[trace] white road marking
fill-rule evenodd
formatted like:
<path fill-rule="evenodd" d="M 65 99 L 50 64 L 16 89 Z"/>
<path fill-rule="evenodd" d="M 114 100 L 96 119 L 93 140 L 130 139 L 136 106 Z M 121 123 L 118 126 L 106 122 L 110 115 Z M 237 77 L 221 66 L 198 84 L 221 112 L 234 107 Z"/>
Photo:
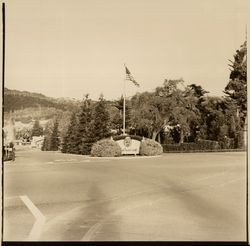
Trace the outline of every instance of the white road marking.
<path fill-rule="evenodd" d="M 27 240 L 30 241 L 35 241 L 39 240 L 40 236 L 42 232 L 43 227 L 45 223 L 46 219 L 45 217 L 40 211 L 32 202 L 27 196 L 20 196 L 20 198 L 23 202 L 25 204 L 36 219 L 36 220 L 30 232 L 29 236 Z"/>
<path fill-rule="evenodd" d="M 83 237 L 81 240 L 82 241 L 90 241 L 94 233 L 95 234 L 101 226 L 104 221 L 104 219 L 94 224 L 87 232 Z"/>

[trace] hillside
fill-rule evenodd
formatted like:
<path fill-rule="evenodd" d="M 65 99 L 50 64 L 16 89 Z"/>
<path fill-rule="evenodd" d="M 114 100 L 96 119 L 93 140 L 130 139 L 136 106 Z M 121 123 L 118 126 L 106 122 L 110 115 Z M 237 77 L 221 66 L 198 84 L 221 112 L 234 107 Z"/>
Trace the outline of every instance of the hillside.
<path fill-rule="evenodd" d="M 11 90 L 7 88 L 4 88 L 4 121 L 6 125 L 10 118 L 14 118 L 16 122 L 20 122 L 21 126 L 23 124 L 28 125 L 32 123 L 36 119 L 47 122 L 49 120 L 57 116 L 57 117 L 69 112 L 75 111 L 79 107 L 80 101 L 75 100 L 71 99 L 59 98 L 59 99 L 48 97 L 42 94 L 38 93 L 34 93 L 25 91 Z"/>
<path fill-rule="evenodd" d="M 48 97 L 42 94 L 38 93 L 34 93 L 25 91 L 11 90 L 7 88 L 4 88 L 4 112 L 9 112 L 18 110 L 22 110 L 28 108 L 53 108 L 63 110 L 67 110 L 71 111 L 75 109 L 79 103 L 79 102 L 72 99 L 59 98 L 59 99 Z"/>

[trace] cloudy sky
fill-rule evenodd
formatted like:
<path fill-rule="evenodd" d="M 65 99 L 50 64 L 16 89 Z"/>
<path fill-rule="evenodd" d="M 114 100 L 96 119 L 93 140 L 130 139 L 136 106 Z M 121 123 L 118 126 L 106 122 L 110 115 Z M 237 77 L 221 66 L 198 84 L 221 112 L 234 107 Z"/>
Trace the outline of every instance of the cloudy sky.
<path fill-rule="evenodd" d="M 233 59 L 233 55 L 244 41 L 249 6 L 247 0 L 159 0 L 33 0 L 6 0 L 6 65 L 5 86 L 8 88 L 42 93 L 48 96 L 61 97 L 82 98 L 84 94 L 89 93 L 91 98 L 96 99 L 102 92 L 107 99 L 115 99 L 121 96 L 125 74 L 124 65 L 125 62 L 135 79 L 140 83 L 142 87 L 138 88 L 128 81 L 126 90 L 128 96 L 147 90 L 151 91 L 157 86 L 162 85 L 164 79 L 174 79 L 183 78 L 186 84 L 195 83 L 201 85 L 213 95 L 222 95 L 229 78 L 228 59 Z"/>

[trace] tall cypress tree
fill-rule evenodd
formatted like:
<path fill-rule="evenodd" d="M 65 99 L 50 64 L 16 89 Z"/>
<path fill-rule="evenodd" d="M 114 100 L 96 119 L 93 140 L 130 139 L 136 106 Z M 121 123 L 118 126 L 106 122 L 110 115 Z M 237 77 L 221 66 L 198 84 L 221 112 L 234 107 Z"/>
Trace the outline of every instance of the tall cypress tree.
<path fill-rule="evenodd" d="M 79 139 L 77 131 L 78 129 L 78 120 L 76 114 L 77 113 L 73 113 L 71 117 L 70 122 L 66 135 L 63 140 L 62 151 L 64 153 L 72 153 L 76 154 L 78 153 L 79 145 Z"/>
<path fill-rule="evenodd" d="M 40 125 L 40 124 L 38 120 L 35 120 L 34 125 L 32 129 L 32 136 L 39 136 L 43 135 L 43 129 Z"/>
<path fill-rule="evenodd" d="M 236 126 L 236 133 L 235 140 L 237 149 L 246 145 L 246 133 L 247 127 L 246 123 L 247 113 L 247 42 L 245 41 L 243 45 L 241 45 L 240 49 L 236 51 L 236 53 L 234 56 L 234 61 L 230 61 L 232 64 L 229 64 L 231 70 L 229 83 L 227 85 L 225 89 L 225 93 L 229 96 L 229 100 L 237 107 L 236 116 L 239 120 L 239 122 Z M 244 133 L 245 130 L 245 135 Z"/>
<path fill-rule="evenodd" d="M 89 97 L 88 99 L 88 95 L 87 94 L 81 106 L 79 117 L 79 124 L 77 134 L 78 139 L 82 140 L 79 143 L 79 154 L 81 154 L 85 155 L 90 154 L 91 149 L 92 145 L 94 142 L 94 138 L 93 138 L 91 126 L 93 122 L 92 115 L 91 103 Z"/>
<path fill-rule="evenodd" d="M 93 130 L 92 130 L 95 141 L 97 141 L 110 135 L 110 117 L 109 112 L 108 112 L 106 103 L 102 94 L 99 98 L 99 100 L 95 107 L 94 111 L 93 120 L 94 120 L 93 125 Z"/>
<path fill-rule="evenodd" d="M 50 150 L 50 141 L 51 131 L 48 124 L 47 124 L 44 131 L 44 139 L 42 147 L 42 151 L 46 151 Z"/>
<path fill-rule="evenodd" d="M 51 135 L 50 142 L 50 150 L 53 151 L 57 151 L 59 148 L 60 141 L 59 137 L 58 126 L 59 124 L 57 119 L 54 124 L 53 130 Z"/>
<path fill-rule="evenodd" d="M 246 40 L 242 46 L 241 46 L 240 50 L 237 50 L 235 55 L 234 56 L 234 61 L 229 61 L 232 63 L 230 64 L 229 64 L 231 72 L 230 75 L 230 80 L 225 89 L 225 93 L 228 95 L 232 102 L 236 104 L 239 110 L 240 121 L 242 129 L 245 123 L 247 112 L 247 44 Z"/>

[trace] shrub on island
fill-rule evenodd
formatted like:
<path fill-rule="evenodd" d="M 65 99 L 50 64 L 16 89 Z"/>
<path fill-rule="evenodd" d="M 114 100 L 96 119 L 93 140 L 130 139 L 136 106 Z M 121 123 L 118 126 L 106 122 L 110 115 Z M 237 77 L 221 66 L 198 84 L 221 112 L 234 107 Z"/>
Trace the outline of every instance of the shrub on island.
<path fill-rule="evenodd" d="M 114 157 L 121 156 L 121 149 L 117 142 L 113 141 L 115 140 L 107 139 L 102 139 L 104 140 L 97 141 L 92 147 L 91 152 L 91 156 L 98 157 Z"/>
<path fill-rule="evenodd" d="M 140 155 L 152 156 L 159 155 L 163 153 L 163 149 L 161 145 L 157 142 L 151 139 L 144 138 L 141 142 L 140 149 Z"/>

